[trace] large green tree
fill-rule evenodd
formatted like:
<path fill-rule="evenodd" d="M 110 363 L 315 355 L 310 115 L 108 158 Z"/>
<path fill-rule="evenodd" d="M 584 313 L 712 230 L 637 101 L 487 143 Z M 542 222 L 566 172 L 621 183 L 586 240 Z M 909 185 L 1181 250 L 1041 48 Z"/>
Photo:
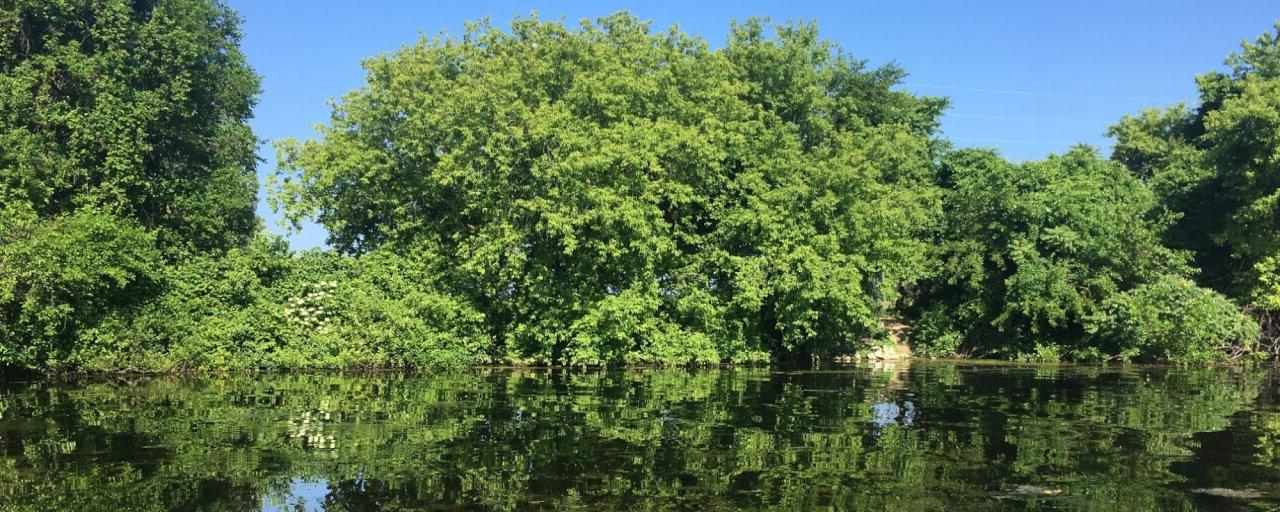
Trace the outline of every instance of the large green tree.
<path fill-rule="evenodd" d="M 245 243 L 255 231 L 255 139 L 246 122 L 260 85 L 238 48 L 240 34 L 235 13 L 213 0 L 13 0 L 0 3 L 0 340 L 0 364 L 39 365 L 58 361 L 66 355 L 78 332 L 112 310 L 129 307 L 154 287 L 158 266 L 201 253 L 215 253 Z"/>
<path fill-rule="evenodd" d="M 442 287 L 481 310 L 496 342 L 495 357 L 580 364 L 622 361 L 714 361 L 848 349 L 862 338 L 884 335 L 879 320 L 900 286 L 922 273 L 925 249 L 918 233 L 936 218 L 939 196 L 931 183 L 933 134 L 946 101 L 912 95 L 897 88 L 904 73 L 893 66 L 870 68 L 819 38 L 814 25 L 772 26 L 758 19 L 734 26 L 723 49 L 674 29 L 658 32 L 630 14 L 617 14 L 573 28 L 554 22 L 520 18 L 506 32 L 485 23 L 471 24 L 461 38 L 434 38 L 367 61 L 368 84 L 344 97 L 316 141 L 282 143 L 278 198 L 294 220 L 313 215 L 331 231 L 330 244 L 350 255 L 381 248 L 432 254 Z"/>
<path fill-rule="evenodd" d="M 1126 117 L 1109 131 L 1117 139 L 1113 157 L 1147 182 L 1168 210 L 1180 216 L 1166 238 L 1173 247 L 1194 251 L 1200 282 L 1221 291 L 1258 312 L 1265 323 L 1272 323 L 1280 309 L 1280 24 L 1275 32 L 1264 34 L 1227 59 L 1228 71 L 1207 73 L 1196 78 L 1200 94 L 1198 105 L 1147 110 L 1138 115 Z M 1280 325 L 1269 325 L 1272 339 L 1280 333 Z"/>

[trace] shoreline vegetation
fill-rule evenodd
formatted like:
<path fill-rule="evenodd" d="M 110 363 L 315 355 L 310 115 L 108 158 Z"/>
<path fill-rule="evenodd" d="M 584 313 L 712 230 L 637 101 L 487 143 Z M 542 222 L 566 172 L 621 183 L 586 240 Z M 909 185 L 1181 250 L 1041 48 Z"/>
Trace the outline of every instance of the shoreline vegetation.
<path fill-rule="evenodd" d="M 403 366 L 384 366 L 325 368 L 317 367 L 250 369 L 227 369 L 197 368 L 167 371 L 65 371 L 43 373 L 30 369 L 11 368 L 0 369 L 0 381 L 11 383 L 49 382 L 58 383 L 102 383 L 117 382 L 127 384 L 169 379 L 181 381 L 194 379 L 307 375 L 343 377 L 380 376 L 388 375 L 414 377 L 495 372 L 510 372 L 560 374 L 578 376 L 592 376 L 638 374 L 672 371 L 702 372 L 759 371 L 777 374 L 842 374 L 861 371 L 907 372 L 914 365 L 953 365 L 963 367 L 982 368 L 1054 370 L 1141 371 L 1164 370 L 1174 371 L 1219 369 L 1232 375 L 1253 375 L 1272 386 L 1280 380 L 1280 366 L 1272 362 L 1260 363 L 1223 360 L 1191 365 L 1179 362 L 1101 363 L 1093 361 L 1052 361 L 911 356 L 906 358 L 877 360 L 864 357 L 844 360 L 827 359 L 816 362 L 768 363 L 722 363 L 688 366 L 662 364 L 540 365 L 484 364 L 445 367 Z"/>
<path fill-rule="evenodd" d="M 239 16 L 214 0 L 16 0 L 0 12 L 0 369 L 59 373 L 158 373 L 335 369 L 369 367 L 432 369 L 477 366 L 745 365 L 836 360 L 905 341 L 916 355 L 1037 361 L 1214 363 L 1275 361 L 1280 347 L 1280 25 L 1227 57 L 1225 69 L 1196 76 L 1199 101 L 1125 116 L 1108 130 L 1116 144 L 1110 156 L 1083 145 L 1036 162 L 1012 163 L 989 149 L 957 149 L 938 133 L 948 99 L 915 94 L 902 86 L 907 72 L 893 65 L 873 67 L 819 36 L 816 23 L 735 22 L 722 45 L 621 12 L 575 26 L 528 16 L 499 29 L 485 20 L 468 24 L 464 35 L 432 37 L 364 61 L 368 83 L 342 97 L 313 140 L 276 140 L 277 172 L 267 181 L 271 204 L 294 224 L 313 219 L 329 231 L 329 250 L 292 251 L 256 217 L 258 140 L 248 126 L 260 84 L 240 50 Z"/>

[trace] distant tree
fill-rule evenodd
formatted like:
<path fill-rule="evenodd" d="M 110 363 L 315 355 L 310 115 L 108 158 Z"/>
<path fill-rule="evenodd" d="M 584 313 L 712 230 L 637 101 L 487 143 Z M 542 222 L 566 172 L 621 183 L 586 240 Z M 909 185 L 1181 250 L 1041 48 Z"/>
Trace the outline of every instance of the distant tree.
<path fill-rule="evenodd" d="M 0 337 L 6 341 L 0 364 L 42 365 L 65 356 L 76 332 L 110 309 L 130 307 L 155 281 L 156 266 L 202 253 L 216 253 L 247 242 L 255 230 L 255 138 L 246 123 L 260 84 L 239 50 L 239 18 L 221 3 L 207 0 L 14 0 L 0 3 L 0 206 Z"/>
<path fill-rule="evenodd" d="M 931 183 L 933 135 L 945 100 L 915 96 L 897 89 L 904 72 L 892 66 L 870 69 L 821 39 L 813 25 L 770 26 L 758 19 L 734 26 L 723 50 L 677 31 L 656 32 L 630 14 L 615 14 L 574 29 L 557 23 L 521 18 L 506 32 L 483 23 L 471 24 L 461 39 L 435 38 L 367 61 L 368 83 L 343 98 L 318 140 L 282 142 L 277 200 L 293 220 L 314 215 L 331 233 L 330 243 L 344 253 L 359 254 L 381 247 L 438 255 L 441 285 L 483 312 L 502 358 L 583 364 L 623 361 L 718 361 L 847 349 L 864 338 L 884 335 L 879 321 L 901 286 L 923 272 L 925 247 L 919 233 L 938 217 L 938 193 Z"/>

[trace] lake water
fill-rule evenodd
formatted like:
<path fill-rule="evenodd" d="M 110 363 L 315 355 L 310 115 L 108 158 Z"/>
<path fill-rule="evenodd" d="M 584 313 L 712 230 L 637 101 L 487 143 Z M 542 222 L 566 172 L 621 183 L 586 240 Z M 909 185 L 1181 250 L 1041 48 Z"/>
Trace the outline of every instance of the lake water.
<path fill-rule="evenodd" d="M 581 372 L 488 369 L 446 374 L 304 374 L 61 382 L 11 382 L 0 385 L 0 510 L 168 510 L 1034 510 L 1280 510 L 1280 411 L 1276 373 L 1226 369 L 1188 370 L 1160 367 L 1113 368 L 929 362 L 875 367 L 836 367 L 817 370 L 738 369 Z"/>

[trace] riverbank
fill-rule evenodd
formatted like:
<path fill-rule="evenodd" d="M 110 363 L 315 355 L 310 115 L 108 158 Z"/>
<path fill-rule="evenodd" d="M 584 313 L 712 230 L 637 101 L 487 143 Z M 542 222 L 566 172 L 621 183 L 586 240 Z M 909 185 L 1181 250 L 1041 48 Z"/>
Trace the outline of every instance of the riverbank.
<path fill-rule="evenodd" d="M 940 358 L 916 356 L 878 358 L 869 354 L 857 356 L 839 356 L 802 362 L 774 363 L 676 365 L 644 364 L 616 365 L 544 365 L 482 364 L 450 367 L 358 366 L 338 368 L 270 368 L 229 370 L 209 369 L 188 369 L 165 371 L 78 371 L 40 372 L 24 369 L 0 369 L 0 382 L 135 382 L 160 378 L 237 378 L 253 376 L 292 375 L 415 376 L 444 375 L 478 371 L 564 372 L 574 374 L 601 374 L 623 372 L 756 370 L 785 372 L 840 371 L 864 368 L 898 370 L 917 364 L 952 364 L 966 367 L 1015 368 L 1073 368 L 1106 371 L 1122 371 L 1128 369 L 1153 369 L 1223 371 L 1275 372 L 1280 374 L 1280 363 L 1251 361 L 1221 362 L 1195 365 L 1173 362 L 1155 363 L 1042 361 L 974 358 Z"/>

